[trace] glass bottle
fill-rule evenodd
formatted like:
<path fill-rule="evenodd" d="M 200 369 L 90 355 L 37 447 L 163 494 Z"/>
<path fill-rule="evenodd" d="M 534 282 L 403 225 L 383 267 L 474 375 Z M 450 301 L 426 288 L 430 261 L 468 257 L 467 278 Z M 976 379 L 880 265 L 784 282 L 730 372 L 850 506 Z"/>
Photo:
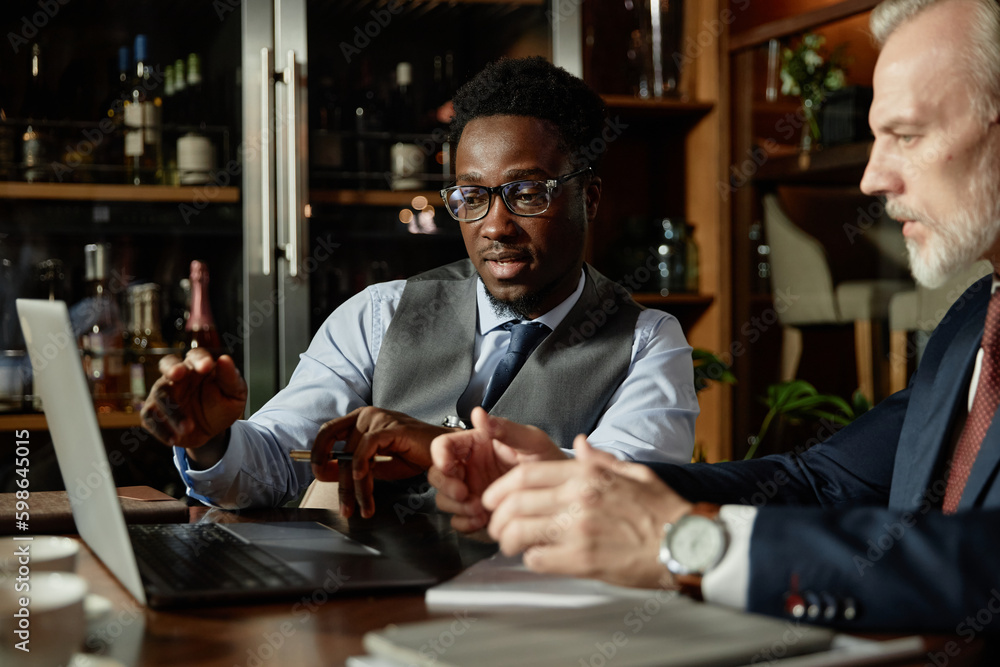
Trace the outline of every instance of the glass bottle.
<path fill-rule="evenodd" d="M 123 323 L 118 305 L 109 288 L 108 275 L 109 248 L 104 244 L 90 244 L 85 247 L 85 274 L 88 295 L 77 311 L 83 331 L 79 343 L 83 351 L 83 363 L 97 411 L 103 413 L 124 409 L 127 384 L 124 365 L 123 334 Z"/>
<path fill-rule="evenodd" d="M 685 250 L 686 254 L 685 259 L 685 288 L 687 292 L 695 293 L 699 293 L 699 280 L 700 276 L 699 267 L 699 248 L 697 242 L 693 239 L 694 231 L 694 226 L 688 223 L 685 227 Z"/>
<path fill-rule="evenodd" d="M 664 218 L 657 221 L 655 244 L 650 250 L 657 259 L 658 273 L 656 277 L 656 286 L 661 296 L 685 291 L 687 286 L 686 279 L 686 244 L 685 225 L 683 221 L 673 218 Z"/>
<path fill-rule="evenodd" d="M 198 129 L 187 132 L 177 140 L 177 158 L 178 180 L 181 185 L 197 185 L 209 183 L 214 165 L 214 147 L 207 133 L 207 122 L 206 99 L 203 89 L 200 56 L 196 53 L 190 53 L 187 60 L 186 87 L 183 93 L 186 103 L 184 111 L 186 117 L 184 122 L 195 125 Z"/>
<path fill-rule="evenodd" d="M 45 92 L 42 75 L 42 62 L 40 45 L 32 44 L 30 64 L 30 78 L 21 115 L 27 122 L 21 141 L 21 151 L 24 181 L 37 182 L 49 180 L 48 154 L 51 137 L 48 130 L 41 125 L 48 116 L 49 101 Z"/>
<path fill-rule="evenodd" d="M 426 153 L 421 146 L 413 142 L 412 134 L 417 130 L 418 111 L 412 84 L 412 65 L 408 62 L 399 62 L 396 69 L 396 85 L 390 108 L 390 121 L 397 140 L 390 148 L 391 190 L 410 190 L 419 189 L 423 186 L 422 178 L 425 168 Z"/>
<path fill-rule="evenodd" d="M 154 283 L 143 283 L 129 287 L 128 294 L 132 322 L 128 345 L 130 360 L 130 384 L 131 406 L 134 411 L 140 409 L 149 389 L 159 376 L 158 366 L 161 357 L 176 351 L 168 347 L 161 334 L 160 286 Z"/>
<path fill-rule="evenodd" d="M 190 267 L 191 303 L 190 315 L 185 326 L 188 348 L 204 348 L 214 355 L 218 352 L 221 346 L 219 335 L 214 322 L 209 301 L 208 287 L 209 281 L 209 273 L 206 265 L 198 260 L 192 260 Z"/>
<path fill-rule="evenodd" d="M 147 150 L 146 127 L 147 120 L 152 120 L 155 112 L 147 111 L 147 103 L 155 105 L 154 99 L 147 96 L 149 85 L 146 68 L 147 48 L 146 36 L 141 34 L 136 36 L 134 46 L 134 65 L 129 94 L 125 104 L 124 111 L 126 182 L 137 185 L 154 183 L 156 168 L 156 159 L 152 150 Z"/>

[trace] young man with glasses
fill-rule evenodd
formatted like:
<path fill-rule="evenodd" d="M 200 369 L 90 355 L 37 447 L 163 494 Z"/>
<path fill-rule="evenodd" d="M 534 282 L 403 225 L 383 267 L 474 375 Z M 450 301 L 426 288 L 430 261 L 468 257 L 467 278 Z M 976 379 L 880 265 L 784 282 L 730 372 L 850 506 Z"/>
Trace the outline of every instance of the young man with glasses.
<path fill-rule="evenodd" d="M 312 479 L 339 480 L 342 512 L 374 513 L 373 479 L 405 480 L 430 468 L 430 440 L 467 422 L 474 406 L 485 406 L 491 413 L 535 425 L 548 435 L 545 446 L 501 462 L 505 468 L 523 460 L 564 458 L 575 434 L 587 433 L 595 445 L 621 458 L 681 462 L 690 460 L 697 411 L 691 354 L 677 320 L 664 312 L 641 309 L 621 288 L 582 262 L 587 232 L 596 215 L 601 193 L 598 158 L 589 148 L 605 128 L 605 109 L 600 97 L 578 79 L 538 57 L 493 63 L 455 94 L 452 129 L 457 183 L 441 192 L 445 207 L 461 228 L 469 258 L 411 278 L 370 286 L 337 309 L 316 334 L 287 387 L 247 421 L 237 421 L 245 406 L 245 386 L 228 357 L 213 360 L 198 349 L 167 363 L 143 410 L 144 425 L 175 450 L 177 464 L 192 496 L 218 506 L 279 505 L 295 498 Z M 329 462 L 330 453 L 339 440 L 354 454 L 353 464 Z M 312 466 L 289 461 L 288 450 L 313 445 Z M 370 464 L 376 454 L 390 454 L 393 460 Z"/>

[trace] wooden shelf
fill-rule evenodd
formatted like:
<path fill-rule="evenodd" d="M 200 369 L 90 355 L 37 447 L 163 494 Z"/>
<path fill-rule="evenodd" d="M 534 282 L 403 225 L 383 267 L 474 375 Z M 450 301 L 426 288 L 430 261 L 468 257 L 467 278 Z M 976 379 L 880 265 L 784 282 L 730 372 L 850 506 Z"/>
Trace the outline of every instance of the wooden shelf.
<path fill-rule="evenodd" d="M 803 154 L 775 155 L 762 164 L 755 176 L 755 181 L 762 182 L 768 181 L 807 184 L 812 182 L 828 184 L 845 184 L 857 186 L 866 167 L 871 146 L 870 141 L 829 147 Z"/>
<path fill-rule="evenodd" d="M 373 190 L 311 190 L 310 195 L 310 204 L 331 204 L 349 206 L 391 206 L 410 207 L 413 199 L 419 196 L 424 197 L 432 206 L 443 205 L 439 191 L 395 191 Z"/>
<path fill-rule="evenodd" d="M 805 32 L 822 25 L 844 19 L 870 10 L 878 4 L 879 0 L 844 0 L 839 3 L 772 22 L 729 37 L 729 51 L 734 52 L 765 43 L 771 40 Z"/>
<path fill-rule="evenodd" d="M 38 431 L 47 430 L 47 424 L 44 414 L 34 413 L 27 414 L 0 414 L 0 432 L 9 432 L 24 429 L 31 431 Z M 138 412 L 129 413 L 123 412 L 98 414 L 98 424 L 103 429 L 121 429 L 134 427 L 140 425 L 140 416 Z"/>
<path fill-rule="evenodd" d="M 208 201 L 210 203 L 236 203 L 240 201 L 240 189 L 236 187 L 219 187 L 212 184 L 201 186 L 182 186 L 93 184 L 0 182 L 0 199 L 64 200 L 69 201 L 144 202 L 184 203 Z"/>
<path fill-rule="evenodd" d="M 707 307 L 713 302 L 714 298 L 712 295 L 689 293 L 682 293 L 663 296 L 655 292 L 653 293 L 633 293 L 632 298 L 641 305 L 654 307 L 667 306 L 696 306 Z"/>
<path fill-rule="evenodd" d="M 698 117 L 708 114 L 714 107 L 713 103 L 687 101 L 674 98 L 645 99 L 628 95 L 601 95 L 609 110 L 625 111 L 633 114 L 654 115 L 681 115 Z"/>

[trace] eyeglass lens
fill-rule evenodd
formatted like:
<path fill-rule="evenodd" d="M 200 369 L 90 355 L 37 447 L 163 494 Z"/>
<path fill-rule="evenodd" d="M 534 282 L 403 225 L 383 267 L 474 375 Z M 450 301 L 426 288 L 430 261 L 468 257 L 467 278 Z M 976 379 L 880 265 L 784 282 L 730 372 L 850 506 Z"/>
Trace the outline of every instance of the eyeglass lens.
<path fill-rule="evenodd" d="M 547 210 L 549 203 L 549 192 L 544 182 L 536 181 L 520 181 L 506 184 L 500 192 L 509 209 L 520 215 L 538 215 Z M 487 188 L 479 186 L 461 186 L 449 191 L 447 204 L 453 214 L 460 220 L 475 220 L 485 216 L 490 205 L 491 195 Z"/>

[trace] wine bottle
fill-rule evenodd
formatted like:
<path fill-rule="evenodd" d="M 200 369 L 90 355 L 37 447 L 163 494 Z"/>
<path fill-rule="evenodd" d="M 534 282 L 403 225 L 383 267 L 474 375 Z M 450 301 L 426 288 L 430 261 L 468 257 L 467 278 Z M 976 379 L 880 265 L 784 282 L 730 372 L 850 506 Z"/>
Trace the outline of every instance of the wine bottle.
<path fill-rule="evenodd" d="M 126 102 L 130 101 L 131 93 L 131 54 L 128 46 L 123 46 L 118 49 L 115 67 L 110 71 L 109 94 L 102 107 L 102 113 L 112 123 L 103 144 L 99 147 L 100 163 L 105 165 L 116 164 L 121 164 L 124 153 L 124 141 L 125 125 L 124 118 Z M 119 173 L 117 178 L 111 177 L 115 182 L 119 182 L 125 178 Z"/>
<path fill-rule="evenodd" d="M 147 121 L 153 118 L 154 113 L 147 110 L 147 103 L 156 104 L 146 96 L 149 87 L 148 74 L 146 70 L 147 46 L 146 36 L 141 34 L 136 36 L 134 44 L 134 64 L 129 95 L 124 109 L 125 142 L 124 151 L 127 176 L 126 182 L 136 185 L 154 183 L 156 171 L 156 160 L 152 150 L 147 150 L 146 127 Z"/>
<path fill-rule="evenodd" d="M 143 283 L 129 287 L 128 294 L 132 322 L 128 346 L 130 361 L 130 387 L 131 409 L 140 410 L 149 390 L 159 375 L 158 367 L 160 359 L 175 350 L 168 348 L 162 336 L 160 322 L 160 286 L 154 283 Z"/>
<path fill-rule="evenodd" d="M 396 69 L 396 85 L 390 108 L 390 120 L 393 132 L 397 134 L 397 140 L 390 148 L 390 185 L 393 190 L 408 190 L 419 189 L 423 184 L 422 175 L 425 171 L 425 164 L 427 153 L 419 144 L 414 143 L 413 133 L 417 130 L 417 105 L 412 85 L 412 65 L 408 62 L 399 62 Z"/>
<path fill-rule="evenodd" d="M 203 89 L 200 57 L 196 52 L 188 55 L 186 87 L 185 95 L 188 105 L 186 110 L 189 115 L 185 122 L 198 126 L 198 129 L 186 133 L 177 140 L 177 152 L 178 179 L 181 185 L 195 185 L 209 183 L 214 165 L 214 147 L 207 133 L 207 114 L 205 108 L 205 97 Z"/>
<path fill-rule="evenodd" d="M 41 52 L 40 46 L 35 42 L 31 50 L 29 82 L 21 115 L 27 122 L 22 138 L 22 160 L 24 181 L 36 182 L 49 180 L 48 154 L 52 138 L 47 128 L 42 125 L 48 114 L 49 101 L 44 87 Z"/>
<path fill-rule="evenodd" d="M 83 363 L 97 411 L 103 413 L 124 409 L 127 385 L 124 366 L 123 325 L 119 307 L 108 287 L 108 270 L 109 248 L 103 244 L 90 244 L 85 247 L 85 276 L 87 284 L 87 294 L 85 307 L 81 309 L 84 331 L 79 343 L 83 351 Z"/>
<path fill-rule="evenodd" d="M 190 315 L 187 321 L 185 328 L 189 348 L 204 348 L 214 355 L 218 353 L 221 347 L 219 335 L 213 319 L 208 295 L 209 274 L 208 269 L 204 262 L 197 260 L 192 260 L 190 267 L 191 303 Z"/>

